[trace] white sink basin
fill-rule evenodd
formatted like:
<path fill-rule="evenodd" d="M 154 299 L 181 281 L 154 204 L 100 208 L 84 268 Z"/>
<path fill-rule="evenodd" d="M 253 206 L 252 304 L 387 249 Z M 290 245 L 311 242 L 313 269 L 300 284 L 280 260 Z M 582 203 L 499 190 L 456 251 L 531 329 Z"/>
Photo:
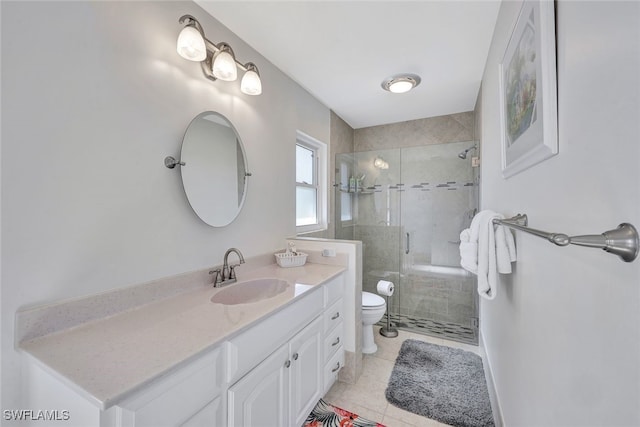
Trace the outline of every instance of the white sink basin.
<path fill-rule="evenodd" d="M 235 305 L 256 302 L 274 297 L 284 292 L 289 287 L 289 283 L 281 279 L 269 278 L 244 281 L 234 284 L 217 292 L 211 299 L 212 302 L 227 305 Z"/>

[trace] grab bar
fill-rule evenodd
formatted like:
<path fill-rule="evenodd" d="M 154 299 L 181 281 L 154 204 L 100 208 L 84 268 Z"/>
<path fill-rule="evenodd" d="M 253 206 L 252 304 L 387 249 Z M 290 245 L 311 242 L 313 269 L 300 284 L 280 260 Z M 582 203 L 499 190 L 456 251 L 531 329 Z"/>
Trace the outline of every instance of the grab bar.
<path fill-rule="evenodd" d="M 637 257 L 640 250 L 640 239 L 637 230 L 632 224 L 626 223 L 622 223 L 615 229 L 606 231 L 598 235 L 583 235 L 571 237 L 565 234 L 559 233 L 551 233 L 527 227 L 528 223 L 528 218 L 526 214 L 519 214 L 511 218 L 505 219 L 494 219 L 492 223 L 505 226 L 544 238 L 549 241 L 559 246 L 575 245 L 602 249 L 607 252 L 617 255 L 625 262 L 633 262 Z"/>

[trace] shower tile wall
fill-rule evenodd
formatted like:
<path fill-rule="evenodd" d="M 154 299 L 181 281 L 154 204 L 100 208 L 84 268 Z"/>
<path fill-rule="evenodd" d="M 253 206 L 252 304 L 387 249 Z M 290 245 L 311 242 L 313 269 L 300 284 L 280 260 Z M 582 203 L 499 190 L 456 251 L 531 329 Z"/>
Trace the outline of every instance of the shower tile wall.
<path fill-rule="evenodd" d="M 404 292 L 400 293 L 399 314 L 417 318 L 423 318 L 470 327 L 474 326 L 473 320 L 477 315 L 477 300 L 475 290 L 475 281 L 472 277 L 451 278 L 438 277 L 437 274 L 406 274 L 402 283 Z"/>
<path fill-rule="evenodd" d="M 376 287 L 379 280 L 387 280 L 397 284 L 399 283 L 400 272 L 400 259 L 399 254 L 400 238 L 402 231 L 402 227 L 394 226 L 357 225 L 354 230 L 354 239 L 359 240 L 363 242 L 363 254 L 366 254 L 363 260 L 363 290 L 370 292 L 376 293 Z M 397 302 L 392 299 L 392 304 Z"/>
<path fill-rule="evenodd" d="M 470 141 L 474 139 L 474 112 L 461 113 L 415 120 L 371 127 L 356 129 L 354 133 L 354 152 L 420 146 L 434 144 L 465 141 Z"/>
<path fill-rule="evenodd" d="M 439 144 L 422 147 L 410 147 L 402 150 L 402 178 L 405 183 L 402 204 L 402 223 L 411 237 L 411 251 L 404 265 L 431 265 L 459 267 L 459 255 L 458 244 L 460 231 L 468 226 L 473 215 L 473 209 L 476 205 L 475 200 L 476 188 L 473 176 L 473 170 L 470 166 L 470 157 L 465 160 L 458 158 L 458 153 L 471 146 L 471 141 Z"/>

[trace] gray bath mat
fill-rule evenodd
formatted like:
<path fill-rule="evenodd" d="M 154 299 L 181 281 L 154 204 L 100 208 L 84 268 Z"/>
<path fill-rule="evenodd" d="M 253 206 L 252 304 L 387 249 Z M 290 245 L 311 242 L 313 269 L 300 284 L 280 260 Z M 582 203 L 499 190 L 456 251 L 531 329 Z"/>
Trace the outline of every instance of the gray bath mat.
<path fill-rule="evenodd" d="M 389 402 L 402 409 L 457 427 L 485 427 L 494 426 L 493 417 L 481 359 L 478 355 L 466 351 L 413 340 L 405 340 L 395 363 L 386 392 L 386 397 Z"/>

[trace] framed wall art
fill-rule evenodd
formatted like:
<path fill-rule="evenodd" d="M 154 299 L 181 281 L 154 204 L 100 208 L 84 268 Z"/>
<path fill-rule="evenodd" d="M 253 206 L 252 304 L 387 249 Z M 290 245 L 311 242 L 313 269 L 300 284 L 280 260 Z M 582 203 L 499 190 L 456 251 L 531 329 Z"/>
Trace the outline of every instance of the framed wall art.
<path fill-rule="evenodd" d="M 558 153 L 556 69 L 555 17 L 554 2 L 549 0 L 525 0 L 522 6 L 503 58 L 499 66 L 500 108 L 502 143 L 502 169 L 503 177 L 508 178 Z"/>

